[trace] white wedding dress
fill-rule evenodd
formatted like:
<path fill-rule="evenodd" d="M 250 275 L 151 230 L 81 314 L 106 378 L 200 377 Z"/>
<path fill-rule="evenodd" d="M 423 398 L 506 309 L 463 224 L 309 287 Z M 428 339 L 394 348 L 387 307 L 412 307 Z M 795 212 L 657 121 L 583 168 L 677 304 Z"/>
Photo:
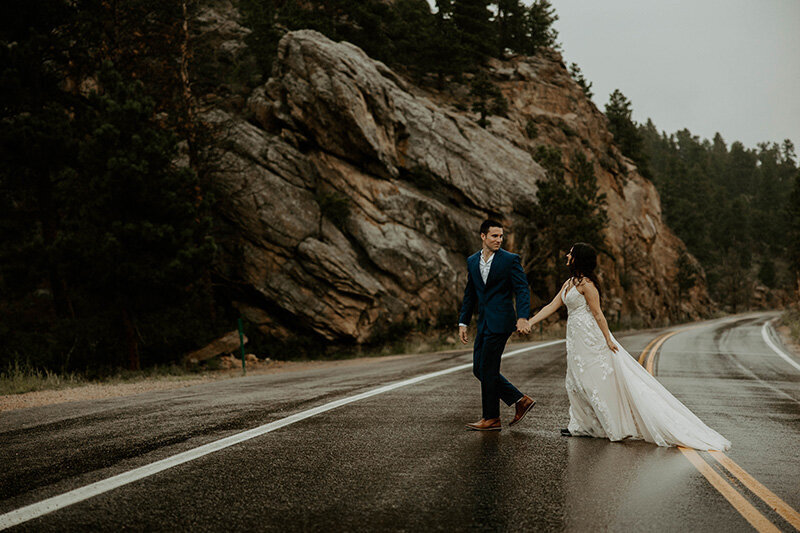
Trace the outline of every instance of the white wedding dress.
<path fill-rule="evenodd" d="M 677 399 L 650 374 L 614 339 L 619 349 L 616 353 L 611 351 L 583 295 L 571 285 L 560 295 L 568 310 L 566 337 L 567 363 L 566 387 L 570 403 L 568 430 L 575 436 L 590 436 L 619 441 L 627 438 L 651 442 L 661 446 L 680 446 L 702 450 L 728 450 L 731 443 L 721 435 L 706 425 Z"/>

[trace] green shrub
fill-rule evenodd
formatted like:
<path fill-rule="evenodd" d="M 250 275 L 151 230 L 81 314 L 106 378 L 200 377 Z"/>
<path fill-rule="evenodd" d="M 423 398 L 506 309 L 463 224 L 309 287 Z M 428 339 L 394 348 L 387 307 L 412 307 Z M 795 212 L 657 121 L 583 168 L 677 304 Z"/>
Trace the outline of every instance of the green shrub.
<path fill-rule="evenodd" d="M 800 310 L 796 309 L 789 309 L 783 313 L 780 320 L 785 325 L 789 328 L 792 341 L 800 345 Z"/>
<path fill-rule="evenodd" d="M 337 192 L 321 192 L 316 195 L 316 200 L 320 208 L 321 214 L 339 228 L 342 228 L 346 222 L 350 214 L 351 207 L 349 198 Z"/>
<path fill-rule="evenodd" d="M 533 119 L 528 119 L 525 128 L 526 135 L 531 139 L 535 139 L 538 135 L 538 129 L 536 124 Z"/>

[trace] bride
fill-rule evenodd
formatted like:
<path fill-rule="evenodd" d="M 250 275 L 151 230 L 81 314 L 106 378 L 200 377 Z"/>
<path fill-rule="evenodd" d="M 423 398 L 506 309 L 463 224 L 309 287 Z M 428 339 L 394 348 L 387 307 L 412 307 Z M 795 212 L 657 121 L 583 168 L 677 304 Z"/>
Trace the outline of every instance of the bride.
<path fill-rule="evenodd" d="M 566 257 L 571 275 L 554 299 L 531 318 L 528 323 L 529 328 L 551 315 L 564 303 L 568 311 L 566 335 L 567 363 L 566 387 L 570 403 L 568 428 L 561 433 L 567 436 L 590 436 L 619 441 L 627 438 L 651 442 L 661 446 L 681 446 L 703 450 L 728 450 L 730 442 L 705 424 L 679 401 L 636 361 L 625 349 L 618 345 L 610 332 L 600 306 L 600 287 L 595 272 L 597 256 L 593 246 L 583 243 L 575 243 Z"/>

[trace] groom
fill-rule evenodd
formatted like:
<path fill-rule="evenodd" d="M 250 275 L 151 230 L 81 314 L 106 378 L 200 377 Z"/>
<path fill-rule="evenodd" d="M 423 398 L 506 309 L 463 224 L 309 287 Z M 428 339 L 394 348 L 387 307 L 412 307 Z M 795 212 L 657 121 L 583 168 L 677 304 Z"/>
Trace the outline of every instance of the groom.
<path fill-rule="evenodd" d="M 534 405 L 535 401 L 522 393 L 499 373 L 501 357 L 508 339 L 513 332 L 528 333 L 527 320 L 530 313 L 530 298 L 527 281 L 518 255 L 510 253 L 500 248 L 503 238 L 503 228 L 501 223 L 490 219 L 484 221 L 479 229 L 483 248 L 467 259 L 468 278 L 459 318 L 459 336 L 462 343 L 468 343 L 467 330 L 476 302 L 479 312 L 473 356 L 473 374 L 481 381 L 482 411 L 483 416 L 480 421 L 466 425 L 468 429 L 483 431 L 500 430 L 499 398 L 510 406 L 516 404 L 515 416 L 509 425 L 513 425 L 520 421 Z M 516 298 L 516 314 L 511 298 Z"/>

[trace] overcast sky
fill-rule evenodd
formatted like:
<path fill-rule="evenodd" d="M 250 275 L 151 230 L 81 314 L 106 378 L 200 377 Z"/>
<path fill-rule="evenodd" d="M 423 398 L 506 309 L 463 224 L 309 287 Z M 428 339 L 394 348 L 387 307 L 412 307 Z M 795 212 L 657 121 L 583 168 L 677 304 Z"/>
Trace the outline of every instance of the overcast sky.
<path fill-rule="evenodd" d="M 633 102 L 634 120 L 641 122 L 651 117 L 659 129 L 671 133 L 685 127 L 697 135 L 711 139 L 717 130 L 729 144 L 738 139 L 748 147 L 755 147 L 758 142 L 791 139 L 800 152 L 800 0 L 551 0 L 559 16 L 556 26 L 565 61 L 578 63 L 587 79 L 593 83 L 594 101 L 602 111 L 609 95 L 617 87 Z"/>
<path fill-rule="evenodd" d="M 633 102 L 634 120 L 641 122 L 651 117 L 658 128 L 671 133 L 686 127 L 702 138 L 711 138 L 718 130 L 729 145 L 737 139 L 753 149 L 759 141 L 778 142 L 790 137 L 800 153 L 800 0 L 550 0 L 560 18 L 555 24 L 566 63 L 576 62 L 593 85 L 594 101 L 602 111 L 611 92 L 617 87 Z"/>

